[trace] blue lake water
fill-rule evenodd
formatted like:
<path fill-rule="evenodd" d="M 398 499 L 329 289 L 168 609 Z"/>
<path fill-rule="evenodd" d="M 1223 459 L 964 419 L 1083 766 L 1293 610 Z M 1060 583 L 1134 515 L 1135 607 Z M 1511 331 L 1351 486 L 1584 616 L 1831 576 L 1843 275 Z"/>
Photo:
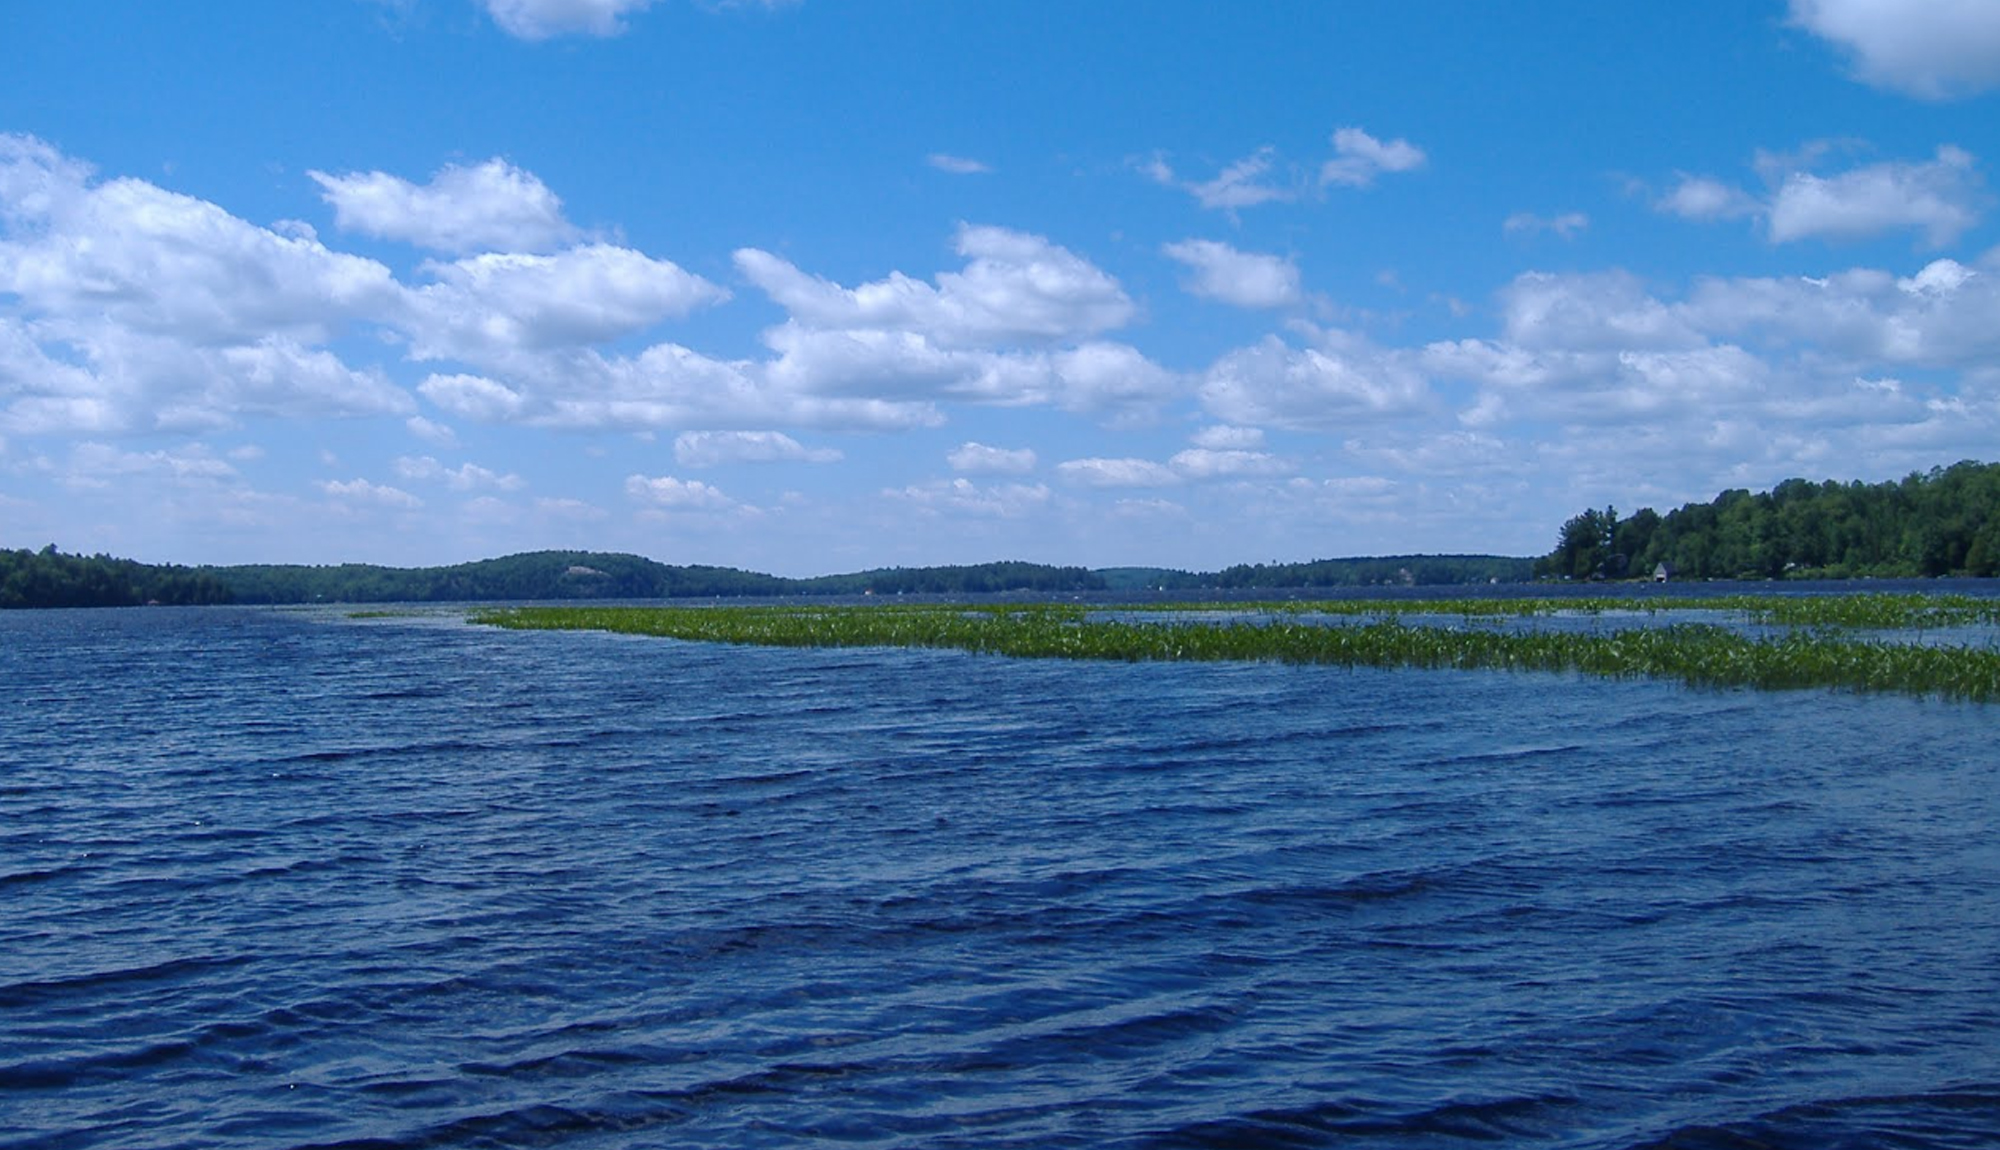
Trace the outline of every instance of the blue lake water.
<path fill-rule="evenodd" d="M 0 1147 L 1313 1147 L 1986 1147 L 2000 1136 L 2000 707 L 1818 692 L 1762 694 L 1560 676 L 1211 664 L 1141 665 L 1014 661 L 949 652 L 755 650 L 606 635 L 493 632 L 442 614 L 362 620 L 337 611 L 162 610 L 0 613 Z"/>

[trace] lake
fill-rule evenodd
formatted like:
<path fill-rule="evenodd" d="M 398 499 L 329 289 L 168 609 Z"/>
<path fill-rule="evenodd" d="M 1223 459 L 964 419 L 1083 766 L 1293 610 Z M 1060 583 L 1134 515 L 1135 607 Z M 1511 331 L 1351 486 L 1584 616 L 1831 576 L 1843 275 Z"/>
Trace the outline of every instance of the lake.
<path fill-rule="evenodd" d="M 0 613 L 0 1147 L 1315 1147 L 1986 1147 L 2000 1137 L 2000 707 L 1812 691 L 1763 694 L 1567 676 L 1226 664 L 1087 664 L 923 651 L 745 649 L 591 633 L 516 633 L 472 627 L 451 611 L 360 619 L 345 611 L 216 608 Z"/>

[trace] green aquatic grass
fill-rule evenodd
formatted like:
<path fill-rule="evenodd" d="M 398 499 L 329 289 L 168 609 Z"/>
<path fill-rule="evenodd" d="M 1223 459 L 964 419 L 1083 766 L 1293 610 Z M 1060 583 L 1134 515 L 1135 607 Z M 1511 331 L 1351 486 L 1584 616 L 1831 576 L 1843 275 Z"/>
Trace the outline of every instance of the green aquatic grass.
<path fill-rule="evenodd" d="M 1529 618 L 1561 615 L 1660 614 L 1693 611 L 1733 613 L 1748 621 L 1784 626 L 1892 630 L 2000 623 L 2000 600 L 1956 594 L 1862 593 L 1833 595 L 1798 595 L 1744 594 L 1701 597 L 1678 596 L 1582 595 L 1568 597 L 1381 600 L 1373 599 L 1271 601 L 1219 604 L 1167 603 L 1116 607 L 1121 612 L 1179 612 L 1222 609 L 1271 613 L 1383 618 L 1407 615 L 1456 616 L 1466 618 Z"/>
<path fill-rule="evenodd" d="M 1104 618 L 1105 609 L 1072 604 L 1033 606 L 532 607 L 479 612 L 471 621 L 515 629 L 603 630 L 695 641 L 769 646 L 942 648 L 1013 657 L 1140 661 L 1254 661 L 1401 668 L 1495 669 L 1671 679 L 1702 687 L 1829 688 L 1989 701 L 2000 698 L 2000 651 L 1851 639 L 1821 631 L 1798 631 L 1755 639 L 1713 625 L 1689 624 L 1607 630 L 1588 634 L 1408 625 L 1392 618 L 1332 626 L 1300 620 L 1298 614 L 1398 614 L 1377 601 L 1350 612 L 1346 601 L 1226 607 L 1231 619 L 1216 621 L 1217 605 L 1180 605 L 1181 612 L 1201 612 L 1211 618 L 1177 618 L 1160 608 L 1145 608 L 1149 621 Z M 1713 600 L 1696 600 L 1691 605 L 1715 611 Z"/>

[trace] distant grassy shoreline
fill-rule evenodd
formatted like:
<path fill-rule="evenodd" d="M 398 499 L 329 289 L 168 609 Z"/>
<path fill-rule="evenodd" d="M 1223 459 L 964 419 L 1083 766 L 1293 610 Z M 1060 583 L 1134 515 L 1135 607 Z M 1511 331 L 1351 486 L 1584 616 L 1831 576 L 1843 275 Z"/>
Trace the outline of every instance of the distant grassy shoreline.
<path fill-rule="evenodd" d="M 940 648 L 1012 657 L 1132 661 L 1256 661 L 1387 668 L 1490 669 L 1669 679 L 1700 687 L 1816 688 L 1908 694 L 1985 702 L 2000 699 L 2000 649 L 1917 644 L 1854 636 L 1853 629 L 1892 631 L 2000 623 L 2000 602 L 1958 595 L 1860 595 L 1801 597 L 1744 595 L 1701 599 L 1661 598 L 1647 600 L 1463 599 L 1409 601 L 1327 600 L 1248 604 L 1040 605 L 942 605 L 638 607 L 519 607 L 476 612 L 471 622 L 521 630 L 599 630 L 693 641 L 767 646 Z M 1503 629 L 1475 622 L 1568 613 L 1669 613 L 1687 610 L 1735 612 L 1742 620 L 1789 628 L 1777 636 L 1751 637 L 1709 623 L 1619 627 L 1614 620 L 1589 633 Z M 1464 626 L 1409 625 L 1400 615 L 1461 615 Z"/>

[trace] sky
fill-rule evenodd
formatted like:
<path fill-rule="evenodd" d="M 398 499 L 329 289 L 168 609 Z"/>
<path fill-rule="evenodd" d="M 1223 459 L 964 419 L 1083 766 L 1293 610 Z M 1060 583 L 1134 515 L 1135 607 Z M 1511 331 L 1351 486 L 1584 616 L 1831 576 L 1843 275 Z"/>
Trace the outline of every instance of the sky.
<path fill-rule="evenodd" d="M 2000 154 L 2000 4 L 1976 0 L 1696 0 L 1680 4 L 1138 0 L 338 0 L 72 1 L 0 6 L 0 544 L 166 562 L 447 564 L 543 548 L 606 550 L 796 576 L 997 560 L 1190 568 L 1374 554 L 1548 552 L 1564 519 L 1587 507 L 1661 510 L 1795 477 L 1877 482 L 1965 459 L 2000 460 L 2000 238 L 1989 171 Z"/>

